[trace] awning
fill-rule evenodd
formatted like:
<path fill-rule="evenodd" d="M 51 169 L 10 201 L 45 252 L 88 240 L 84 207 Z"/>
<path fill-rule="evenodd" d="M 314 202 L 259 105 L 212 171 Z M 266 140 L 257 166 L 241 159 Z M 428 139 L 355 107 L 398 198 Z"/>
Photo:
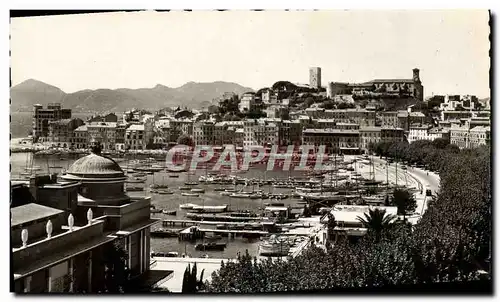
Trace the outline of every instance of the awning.
<path fill-rule="evenodd" d="M 133 286 L 127 286 L 127 291 L 132 293 L 147 292 L 151 292 L 152 289 L 159 286 L 169 280 L 174 276 L 174 271 L 170 270 L 148 270 L 138 277 L 132 281 Z"/>

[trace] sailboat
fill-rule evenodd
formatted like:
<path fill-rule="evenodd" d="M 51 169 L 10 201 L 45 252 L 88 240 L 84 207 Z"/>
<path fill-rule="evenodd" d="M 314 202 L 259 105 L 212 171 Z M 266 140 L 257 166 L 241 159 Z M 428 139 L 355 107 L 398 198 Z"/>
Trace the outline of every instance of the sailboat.
<path fill-rule="evenodd" d="M 186 186 L 193 186 L 198 185 L 198 182 L 192 181 L 191 182 L 190 177 L 191 173 L 189 171 L 188 173 L 188 180 L 183 184 Z"/>
<path fill-rule="evenodd" d="M 154 174 L 153 177 L 153 184 L 150 185 L 150 188 L 155 189 L 166 189 L 168 188 L 168 184 L 167 186 L 164 181 L 164 177 L 163 176 L 163 180 L 161 184 L 156 184 L 154 180 Z"/>

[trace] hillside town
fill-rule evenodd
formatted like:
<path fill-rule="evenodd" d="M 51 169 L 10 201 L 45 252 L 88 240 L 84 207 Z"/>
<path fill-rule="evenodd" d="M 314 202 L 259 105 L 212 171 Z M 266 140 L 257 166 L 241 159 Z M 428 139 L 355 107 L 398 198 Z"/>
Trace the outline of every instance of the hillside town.
<path fill-rule="evenodd" d="M 33 116 L 32 137 L 28 139 L 41 149 L 84 151 L 95 141 L 101 142 L 105 152 L 144 152 L 148 150 L 166 150 L 182 141 L 187 142 L 191 145 L 209 145 L 216 146 L 233 145 L 240 148 L 255 146 L 312 144 L 317 146 L 328 143 L 330 147 L 345 154 L 367 153 L 370 144 L 382 142 L 444 139 L 461 148 L 472 148 L 490 143 L 490 109 L 489 100 L 483 101 L 472 95 L 437 95 L 424 99 L 424 89 L 418 68 L 413 69 L 410 79 L 378 79 L 363 83 L 350 83 L 328 82 L 325 88 L 321 81 L 321 68 L 315 67 L 309 69 L 309 84 L 295 84 L 285 81 L 276 82 L 271 87 L 238 95 L 231 92 L 224 93 L 207 108 L 164 108 L 152 113 L 142 109 L 132 109 L 123 113 L 108 113 L 94 116 L 86 120 L 71 117 L 71 109 L 62 108 L 58 103 L 49 104 L 45 109 L 42 105 L 33 105 Z"/>
<path fill-rule="evenodd" d="M 449 188 L 440 188 L 440 178 L 447 177 L 449 162 L 438 159 L 460 151 L 490 146 L 490 104 L 470 95 L 446 95 L 423 99 L 424 90 L 418 69 L 413 69 L 412 79 L 381 79 L 359 84 L 329 82 L 325 88 L 321 84 L 321 67 L 309 69 L 309 84 L 294 84 L 282 80 L 267 88 L 239 95 L 226 91 L 208 109 L 164 108 L 153 113 L 142 109 L 132 109 L 122 114 L 104 113 L 84 120 L 72 117 L 72 112 L 59 104 L 35 105 L 33 111 L 33 135 L 26 140 L 27 161 L 13 165 L 19 176 L 12 172 L 11 228 L 14 272 L 13 291 L 20 293 L 59 292 L 91 293 L 142 292 L 265 292 L 279 290 L 271 287 L 288 277 L 244 289 L 247 279 L 228 284 L 230 274 L 259 269 L 259 265 L 267 266 L 266 271 L 280 272 L 275 266 L 282 261 L 292 268 L 308 259 L 324 257 L 324 251 L 361 256 L 355 247 L 374 248 L 384 235 L 378 228 L 397 227 L 392 236 L 404 236 L 405 225 L 416 227 L 426 226 L 427 213 L 438 193 Z M 179 145 L 214 147 L 233 146 L 242 151 L 257 147 L 310 145 L 317 150 L 326 145 L 327 170 L 311 169 L 320 158 L 314 158 L 302 176 L 277 174 L 269 179 L 258 165 L 251 165 L 241 171 L 217 169 L 215 173 L 206 174 L 211 161 L 204 162 L 205 174 L 192 171 L 169 169 L 168 159 L 151 156 L 165 153 Z M 470 269 L 477 276 L 488 276 L 489 256 Z M 317 288 L 318 282 L 297 283 L 290 279 L 285 287 L 294 290 Z M 249 209 L 241 210 L 240 205 L 248 200 L 254 203 Z M 254 247 L 250 238 L 257 240 L 258 250 L 249 254 L 248 249 Z M 220 256 L 226 249 L 232 253 L 230 257 Z M 296 268 L 303 275 L 313 273 Z M 373 225 L 378 216 L 382 225 Z M 296 165 L 299 161 L 294 157 L 291 163 Z M 273 160 L 271 154 L 263 163 Z"/>
<path fill-rule="evenodd" d="M 11 18 L 11 127 L 9 170 L 9 264 L 10 292 L 20 295 L 53 293 L 78 294 L 228 294 L 407 293 L 493 294 L 492 189 L 492 114 L 489 81 L 491 12 L 485 10 L 435 11 L 156 11 L 83 13 L 78 15 Z"/>

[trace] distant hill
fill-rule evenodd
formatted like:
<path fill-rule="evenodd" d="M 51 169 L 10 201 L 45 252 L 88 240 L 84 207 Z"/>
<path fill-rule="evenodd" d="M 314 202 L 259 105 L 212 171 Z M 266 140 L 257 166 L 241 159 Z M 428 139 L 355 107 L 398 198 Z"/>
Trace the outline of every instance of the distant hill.
<path fill-rule="evenodd" d="M 10 88 L 11 100 L 11 110 L 19 110 L 21 107 L 23 111 L 25 109 L 32 110 L 33 105 L 38 103 L 46 105 L 46 104 L 54 102 L 61 102 L 66 94 L 60 89 L 54 86 L 38 81 L 30 79 Z"/>
<path fill-rule="evenodd" d="M 83 90 L 68 94 L 56 87 L 36 80 L 31 79 L 11 87 L 11 111 L 31 111 L 33 105 L 38 103 L 45 106 L 49 103 L 60 102 L 64 108 L 70 108 L 77 112 L 121 112 L 134 108 L 141 108 L 153 110 L 171 106 L 176 106 L 180 105 L 195 108 L 206 106 L 215 98 L 220 97 L 225 92 L 233 92 L 240 94 L 254 90 L 235 83 L 225 82 L 199 83 L 189 82 L 178 88 L 172 88 L 158 84 L 152 88 L 129 89 L 125 88 L 117 89 L 111 89 Z"/>

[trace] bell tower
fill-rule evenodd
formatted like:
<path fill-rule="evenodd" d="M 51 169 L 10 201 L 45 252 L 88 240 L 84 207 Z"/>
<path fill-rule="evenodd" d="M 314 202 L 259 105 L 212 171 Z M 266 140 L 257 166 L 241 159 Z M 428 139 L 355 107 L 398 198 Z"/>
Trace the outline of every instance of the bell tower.
<path fill-rule="evenodd" d="M 419 72 L 420 72 L 418 68 L 414 68 L 413 71 L 413 81 L 416 82 L 422 82 L 420 81 Z"/>

